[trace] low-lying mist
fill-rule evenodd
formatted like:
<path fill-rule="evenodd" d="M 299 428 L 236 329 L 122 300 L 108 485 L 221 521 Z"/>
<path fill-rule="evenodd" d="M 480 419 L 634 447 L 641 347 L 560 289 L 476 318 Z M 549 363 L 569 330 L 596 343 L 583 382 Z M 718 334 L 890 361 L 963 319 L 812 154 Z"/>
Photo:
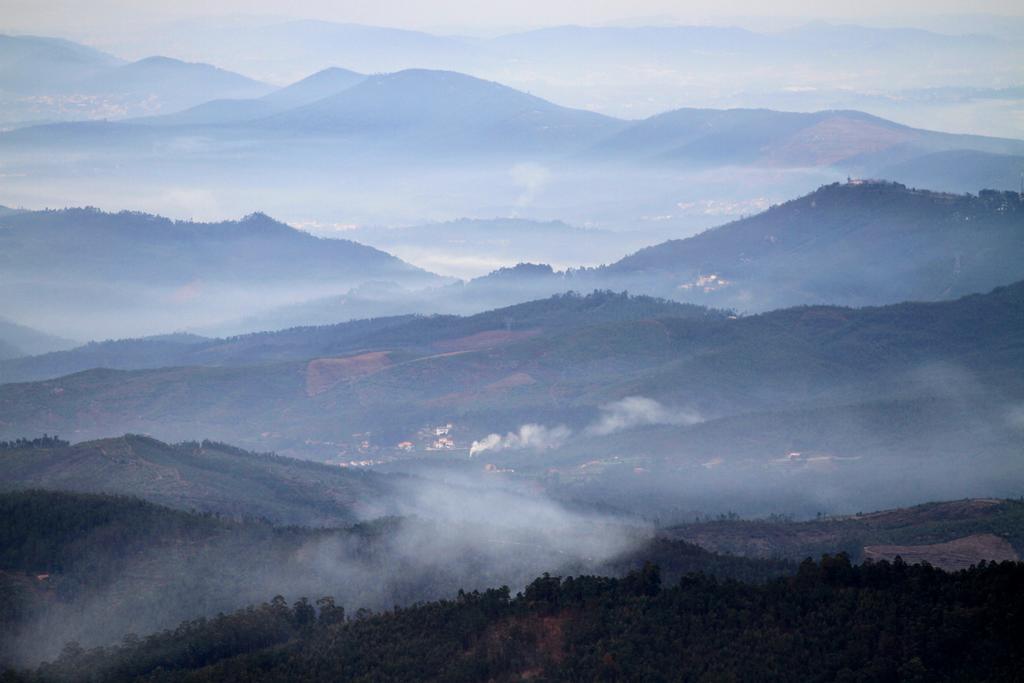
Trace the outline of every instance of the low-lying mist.
<path fill-rule="evenodd" d="M 56 657 L 66 642 L 75 641 L 85 647 L 117 643 L 128 633 L 141 635 L 176 626 L 180 622 L 283 596 L 290 601 L 331 596 L 351 614 L 362 608 L 377 610 L 453 595 L 456 591 L 507 585 L 515 592 L 542 572 L 562 573 L 586 571 L 629 553 L 650 537 L 650 529 L 637 519 L 613 517 L 563 505 L 526 486 L 460 474 L 436 480 L 409 478 L 400 484 L 392 506 L 404 515 L 369 521 L 348 529 L 275 528 L 255 523 L 234 524 L 197 538 L 155 537 L 148 548 L 124 558 L 116 547 L 96 542 L 84 566 L 71 567 L 47 595 L 44 608 L 8 646 L 18 665 L 30 665 Z M 101 585 L 91 584 L 91 570 L 116 564 L 112 580 Z"/>

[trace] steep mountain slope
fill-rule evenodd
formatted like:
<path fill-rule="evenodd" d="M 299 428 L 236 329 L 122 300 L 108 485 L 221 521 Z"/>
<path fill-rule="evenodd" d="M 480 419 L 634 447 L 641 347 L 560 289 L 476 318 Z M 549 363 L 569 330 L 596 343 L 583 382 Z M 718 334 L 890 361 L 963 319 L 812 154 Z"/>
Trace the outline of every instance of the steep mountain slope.
<path fill-rule="evenodd" d="M 177 222 L 151 215 L 126 212 L 112 214 L 90 209 L 70 209 L 58 211 L 26 212 L 0 218 L 0 298 L 4 300 L 3 313 L 28 323 L 85 337 L 165 332 L 215 316 L 228 316 L 310 298 L 310 294 L 342 292 L 369 280 L 382 280 L 413 287 L 440 283 L 444 280 L 378 250 L 345 240 L 319 239 L 257 213 L 238 221 L 211 223 Z"/>

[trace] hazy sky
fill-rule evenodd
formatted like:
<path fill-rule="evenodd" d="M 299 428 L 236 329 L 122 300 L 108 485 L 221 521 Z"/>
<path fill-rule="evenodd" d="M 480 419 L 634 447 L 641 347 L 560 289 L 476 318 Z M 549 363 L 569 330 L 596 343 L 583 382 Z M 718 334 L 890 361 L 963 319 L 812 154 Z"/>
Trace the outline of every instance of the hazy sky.
<path fill-rule="evenodd" d="M 751 0 L 599 0 L 503 0 L 484 2 L 477 0 L 350 0 L 338 3 L 327 0 L 218 0 L 177 0 L 173 2 L 141 0 L 0 0 L 0 29 L 9 30 L 74 34 L 89 33 L 115 33 L 145 24 L 203 16 L 239 14 L 310 18 L 437 30 L 477 30 L 515 28 L 568 23 L 587 24 L 626 23 L 704 23 L 753 17 L 767 14 L 784 19 L 830 19 L 913 24 L 915 18 L 947 14 L 980 13 L 1024 16 L 1024 4 L 1018 0 L 859 0 L 855 2 L 832 3 L 804 0 L 774 0 L 768 10 L 765 3 Z"/>

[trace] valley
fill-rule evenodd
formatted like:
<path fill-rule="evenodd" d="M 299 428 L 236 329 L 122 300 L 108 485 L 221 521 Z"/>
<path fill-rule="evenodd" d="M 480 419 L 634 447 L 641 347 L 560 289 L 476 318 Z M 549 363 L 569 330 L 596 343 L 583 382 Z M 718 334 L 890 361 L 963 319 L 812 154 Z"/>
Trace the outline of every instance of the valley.
<path fill-rule="evenodd" d="M 0 11 L 0 683 L 93 683 L 405 681 L 1014 681 L 1024 669 L 1024 216 L 1024 12 L 1005 3 L 788 4 L 510 3 L 144 3 L 35 1 Z"/>

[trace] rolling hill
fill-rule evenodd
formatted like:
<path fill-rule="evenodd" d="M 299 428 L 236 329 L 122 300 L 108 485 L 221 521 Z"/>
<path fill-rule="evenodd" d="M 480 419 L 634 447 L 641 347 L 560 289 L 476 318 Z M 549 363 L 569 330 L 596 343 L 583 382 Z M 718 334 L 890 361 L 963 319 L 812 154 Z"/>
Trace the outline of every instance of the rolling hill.
<path fill-rule="evenodd" d="M 896 162 L 878 169 L 879 177 L 900 178 L 908 185 L 921 187 L 926 186 L 937 190 L 954 191 L 972 184 L 982 187 L 1014 188 L 1014 178 L 1019 182 L 1021 171 L 1024 167 L 1024 154 L 1001 154 L 970 150 L 953 150 L 936 152 Z"/>
<path fill-rule="evenodd" d="M 596 280 L 697 302 L 760 311 L 775 307 L 824 302 L 849 305 L 877 304 L 902 300 L 932 300 L 959 296 L 1014 282 L 1024 275 L 1019 265 L 1024 254 L 1024 203 L 1017 193 L 984 192 L 977 196 L 945 194 L 912 189 L 895 183 L 854 181 L 825 187 L 750 218 L 730 223 L 690 238 L 665 242 L 639 251 L 594 273 Z"/>
<path fill-rule="evenodd" d="M 856 566 L 843 554 L 804 560 L 795 574 L 761 583 L 726 581 L 695 572 L 679 582 L 664 580 L 658 566 L 649 564 L 620 578 L 587 575 L 538 577 L 513 596 L 509 587 L 459 593 L 457 597 L 343 620 L 330 603 L 320 613 L 309 601 L 291 606 L 277 599 L 210 620 L 189 623 L 146 639 L 135 639 L 114 648 L 77 649 L 27 675 L 44 680 L 65 681 L 86 669 L 102 677 L 141 681 L 156 674 L 169 681 L 212 680 L 278 681 L 284 678 L 401 681 L 416 679 L 499 680 L 538 676 L 558 680 L 624 678 L 637 671 L 650 679 L 698 679 L 710 671 L 729 679 L 753 680 L 770 671 L 774 679 L 788 683 L 805 680 L 940 678 L 991 680 L 1012 679 L 1022 663 L 1014 645 L 1022 627 L 1017 584 L 1024 576 L 1021 563 L 995 563 L 951 574 L 932 567 L 893 562 Z"/>
<path fill-rule="evenodd" d="M 986 291 L 1024 278 L 1021 262 L 1024 206 L 1017 192 L 982 191 L 976 196 L 932 192 L 883 181 L 850 180 L 844 184 L 834 183 L 755 215 L 712 228 L 692 237 L 655 244 L 604 266 L 557 270 L 546 264 L 523 263 L 432 291 L 410 292 L 377 287 L 282 307 L 235 323 L 215 335 L 415 311 L 465 314 L 568 291 L 621 290 L 749 313 L 787 306 L 826 303 L 857 306 L 886 304 L 904 300 L 941 300 Z M 486 234 L 491 222 L 458 226 L 454 248 L 444 244 L 450 226 L 440 224 L 435 242 L 413 229 L 354 231 L 382 245 L 390 243 L 407 255 L 459 264 L 460 247 L 476 243 L 485 256 L 516 247 L 514 237 L 505 242 Z M 557 244 L 561 234 L 556 224 L 543 242 Z M 531 226 L 531 230 L 546 231 L 545 225 Z"/>
<path fill-rule="evenodd" d="M 461 216 L 511 216 L 542 221 L 558 220 L 608 230 L 670 230 L 672 235 L 692 234 L 725 216 L 741 216 L 845 176 L 880 177 L 959 192 L 1017 189 L 1017 180 L 1003 162 L 965 163 L 951 172 L 951 161 L 929 164 L 930 155 L 991 155 L 1016 158 L 1024 154 L 1021 140 L 943 133 L 912 127 L 855 110 L 826 110 L 808 113 L 751 109 L 676 109 L 639 120 L 609 117 L 586 109 L 566 107 L 531 93 L 465 73 L 417 68 L 366 77 L 332 71 L 274 93 L 245 93 L 212 68 L 159 60 L 116 67 L 111 71 L 126 74 L 125 95 L 110 100 L 98 90 L 74 106 L 95 108 L 93 115 L 57 117 L 108 120 L 21 127 L 0 134 L 0 152 L 10 159 L 11 178 L 1 202 L 38 206 L 56 194 L 69 203 L 124 207 L 124 187 L 134 188 L 131 196 L 151 198 L 137 207 L 183 217 L 197 212 L 195 196 L 207 198 L 197 209 L 206 217 L 250 211 L 253 187 L 259 187 L 264 210 L 318 225 L 402 225 L 453 220 Z M 172 70 L 164 96 L 143 100 L 130 74 Z M 621 253 L 637 246 L 625 239 Z M 171 108 L 160 104 L 160 98 L 177 103 Z"/>
<path fill-rule="evenodd" d="M 337 94 L 367 79 L 365 75 L 351 70 L 337 67 L 329 67 L 287 86 L 266 95 L 259 99 L 270 104 L 279 110 L 283 110 L 303 106 Z"/>
<path fill-rule="evenodd" d="M 77 346 L 76 342 L 46 334 L 37 330 L 20 325 L 0 317 L 0 360 L 6 360 L 12 358 L 42 354 L 70 349 Z"/>
<path fill-rule="evenodd" d="M 196 126 L 240 124 L 264 118 L 283 111 L 303 106 L 338 93 L 364 80 L 365 76 L 349 70 L 334 67 L 322 70 L 302 80 L 258 98 L 242 99 L 215 99 L 175 113 L 141 119 L 136 121 L 153 125 L 183 125 Z"/>
<path fill-rule="evenodd" d="M 484 155 L 496 153 L 542 153 L 549 156 L 581 148 L 622 127 L 622 122 L 590 112 L 565 108 L 502 85 L 454 72 L 414 69 L 369 78 L 353 87 L 319 101 L 269 118 L 259 124 L 269 129 L 287 131 L 293 134 L 333 135 L 359 139 L 360 143 L 376 142 L 396 151 L 410 144 L 442 151 L 478 152 Z"/>
<path fill-rule="evenodd" d="M 914 549 L 932 554 L 924 558 L 935 566 L 951 570 L 961 569 L 984 560 L 1019 560 L 1024 548 L 1023 504 L 1017 500 L 967 499 L 958 501 L 925 504 L 908 508 L 826 518 L 809 521 L 720 519 L 696 522 L 662 530 L 667 537 L 683 539 L 720 552 L 761 557 L 785 557 L 797 560 L 839 550 L 846 551 L 855 562 L 872 556 L 872 548 L 903 548 L 903 558 L 909 562 Z M 1001 557 L 984 554 L 986 546 L 978 545 L 973 548 L 981 553 L 970 558 L 971 545 L 964 543 L 959 555 L 951 544 L 968 539 L 976 540 L 997 538 L 1007 553 Z M 989 549 L 999 546 L 991 543 Z"/>
<path fill-rule="evenodd" d="M 113 56 L 71 41 L 48 37 L 0 35 L 0 89 L 10 92 L 44 92 L 66 88 L 78 81 L 93 77 L 100 73 L 120 66 L 124 63 Z"/>
<path fill-rule="evenodd" d="M 84 338 L 178 329 L 215 315 L 226 317 L 308 299 L 311 295 L 341 292 L 370 280 L 385 281 L 411 287 L 444 283 L 443 279 L 414 267 L 386 253 L 346 240 L 320 239 L 256 213 L 239 220 L 216 223 L 177 222 L 147 214 L 127 212 L 113 214 L 91 209 L 69 209 L 57 211 L 24 212 L 0 218 L 0 291 L 5 302 L 3 313 L 25 322 Z"/>
<path fill-rule="evenodd" d="M 274 87 L 216 67 L 208 64 L 187 62 L 166 57 L 154 56 L 112 68 L 78 84 L 84 92 L 123 96 L 137 96 L 141 98 L 152 95 L 159 99 L 158 106 L 161 110 L 171 111 L 219 97 L 238 98 L 262 96 L 273 91 Z"/>
<path fill-rule="evenodd" d="M 261 599 L 265 591 L 326 606 L 331 595 L 339 617 L 442 597 L 495 583 L 524 586 L 539 572 L 599 570 L 612 575 L 627 574 L 655 552 L 668 578 L 699 570 L 721 577 L 756 581 L 793 572 L 794 563 L 719 556 L 683 542 L 662 540 L 653 543 L 647 530 L 607 524 L 575 512 L 539 504 L 535 496 L 513 496 L 502 499 L 536 515 L 533 519 L 480 521 L 469 514 L 457 517 L 387 518 L 339 528 L 281 527 L 250 518 L 238 519 L 166 508 L 131 497 L 31 490 L 0 493 L 0 512 L 8 522 L 0 532 L 0 592 L 6 599 L 0 617 L 0 667 L 33 664 L 58 656 L 64 643 L 73 640 L 86 647 L 119 643 L 127 632 L 146 634 L 173 627 L 183 619 L 203 619 Z M 571 539 L 551 538 L 552 524 L 568 534 L 567 523 L 591 545 L 582 553 Z M 459 500 L 471 507 L 477 502 L 471 494 Z M 467 492 L 454 490 L 448 494 L 463 497 Z"/>
<path fill-rule="evenodd" d="M 251 453 L 223 444 L 208 442 L 171 445 L 141 436 L 128 436 L 74 444 L 5 448 L 0 455 L 4 489 L 44 489 L 115 495 L 129 495 L 178 509 L 214 513 L 228 517 L 250 517 L 266 519 L 281 525 L 336 526 L 388 513 L 387 493 L 391 490 L 383 477 L 264 454 Z"/>
<path fill-rule="evenodd" d="M 582 325 L 617 322 L 660 316 L 704 318 L 723 315 L 696 306 L 643 297 L 596 293 L 585 297 L 561 296 L 519 304 L 470 316 L 441 315 L 427 316 L 406 315 L 354 321 L 316 327 L 298 327 L 272 332 L 261 332 L 226 338 L 210 338 L 181 334 L 90 343 L 71 350 L 37 355 L 0 364 L 0 383 L 45 379 L 96 368 L 130 370 L 174 366 L 242 366 L 309 359 L 381 348 L 415 354 L 430 354 L 445 345 L 473 344 L 481 348 L 521 337 L 524 331 L 533 334 L 570 330 Z"/>
<path fill-rule="evenodd" d="M 597 145 L 587 153 L 587 158 L 644 161 L 649 162 L 700 166 L 761 165 L 772 167 L 809 167 L 830 166 L 870 171 L 877 170 L 882 160 L 892 163 L 892 155 L 907 159 L 938 151 L 967 149 L 990 153 L 1021 153 L 1024 149 L 1022 141 L 940 133 L 915 129 L 857 111 L 829 111 L 803 113 L 748 109 L 713 110 L 681 109 L 657 115 L 636 123 Z"/>
<path fill-rule="evenodd" d="M 423 430 L 448 423 L 452 443 L 436 454 L 461 453 L 467 467 L 476 468 L 483 462 L 464 459 L 472 442 L 493 433 L 515 432 L 523 424 L 564 425 L 574 437 L 553 450 L 511 450 L 488 458 L 528 470 L 563 467 L 567 481 L 604 470 L 620 486 L 636 479 L 617 466 L 576 469 L 581 463 L 608 458 L 646 468 L 654 461 L 713 477 L 750 474 L 791 450 L 827 456 L 799 470 L 848 477 L 819 492 L 843 503 L 888 468 L 916 468 L 932 454 L 935 478 L 921 477 L 921 497 L 957 477 L 962 488 L 975 476 L 998 476 L 1004 487 L 1018 486 L 1006 455 L 1021 447 L 1014 409 L 1024 398 L 1020 377 L 1024 286 L 1018 285 L 949 302 L 901 304 L 877 308 L 800 307 L 734 319 L 714 314 L 675 313 L 668 305 L 605 295 L 557 298 L 525 307 L 536 312 L 517 321 L 514 309 L 458 320 L 438 316 L 385 326 L 331 347 L 329 328 L 280 333 L 296 347 L 274 353 L 274 335 L 241 337 L 237 362 L 249 356 L 251 365 L 194 366 L 123 371 L 98 369 L 44 381 L 0 385 L 0 437 L 57 433 L 79 439 L 133 431 L 176 440 L 205 436 L 254 448 L 339 462 L 431 457 L 434 439 Z M 189 347 L 180 358 L 193 363 L 205 357 L 230 362 L 232 340 Z M 636 412 L 628 397 L 653 400 L 653 418 Z M 993 460 L 991 468 L 969 468 L 964 451 Z M 606 414 L 620 417 L 615 429 L 592 431 Z M 701 467 L 717 458 L 730 462 L 728 468 Z M 775 469 L 788 487 L 799 480 Z M 875 484 L 874 489 L 887 495 L 891 487 Z M 848 455 L 856 470 L 842 469 Z"/>
<path fill-rule="evenodd" d="M 0 85 L 3 107 L 0 123 L 24 125 L 33 122 L 103 119 L 117 119 L 177 111 L 219 98 L 246 98 L 263 96 L 276 89 L 272 86 L 204 63 L 192 63 L 167 57 L 155 56 L 128 63 L 92 48 L 65 40 L 32 36 L 0 36 Z"/>

